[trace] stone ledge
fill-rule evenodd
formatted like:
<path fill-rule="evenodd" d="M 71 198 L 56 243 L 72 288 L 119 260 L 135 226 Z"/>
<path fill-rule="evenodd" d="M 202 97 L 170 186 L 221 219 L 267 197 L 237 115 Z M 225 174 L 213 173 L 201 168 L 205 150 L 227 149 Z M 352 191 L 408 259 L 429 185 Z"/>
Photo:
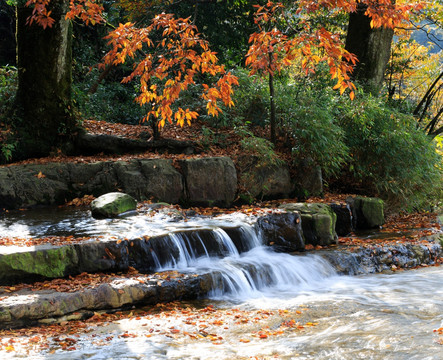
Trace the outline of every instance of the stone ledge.
<path fill-rule="evenodd" d="M 178 300 L 185 300 L 205 297 L 217 281 L 217 277 L 210 273 L 200 274 L 175 274 L 179 278 L 169 279 L 160 274 L 150 276 L 144 275 L 137 275 L 126 278 L 115 278 L 109 283 L 102 284 L 94 288 L 87 288 L 75 292 L 37 291 L 23 291 L 2 297 L 0 308 L 0 328 L 23 327 L 41 322 L 48 318 L 56 322 L 58 317 L 64 320 L 81 316 L 92 316 L 93 312 L 87 313 L 83 311 L 91 311 L 120 308 L 126 306 L 134 305 L 153 304 Z M 428 246 L 412 244 L 407 244 L 388 246 L 376 246 L 355 251 L 339 250 L 323 250 L 315 252 L 330 262 L 340 274 L 357 275 L 391 271 L 402 268 L 410 268 L 422 265 L 432 265 L 435 259 L 443 255 L 442 247 L 436 240 Z"/>

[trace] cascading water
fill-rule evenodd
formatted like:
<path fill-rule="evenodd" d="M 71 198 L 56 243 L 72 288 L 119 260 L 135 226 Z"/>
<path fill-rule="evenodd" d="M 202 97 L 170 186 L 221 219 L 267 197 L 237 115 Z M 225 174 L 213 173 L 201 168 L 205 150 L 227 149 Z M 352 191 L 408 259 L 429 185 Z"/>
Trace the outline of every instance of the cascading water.
<path fill-rule="evenodd" d="M 223 228 L 214 228 L 205 238 L 205 243 L 198 233 L 189 232 L 169 234 L 170 261 L 159 261 L 164 266 L 159 266 L 155 271 L 176 270 L 184 272 L 205 273 L 211 273 L 213 280 L 213 289 L 210 294 L 210 298 L 228 298 L 243 299 L 263 296 L 263 294 L 279 291 L 285 291 L 297 288 L 303 289 L 309 286 L 310 287 L 328 277 L 336 275 L 335 271 L 329 263 L 319 256 L 295 256 L 282 253 L 278 253 L 263 245 L 260 234 L 257 234 L 251 226 L 242 225 L 236 233 L 239 237 L 234 241 Z M 201 246 L 199 251 L 196 245 L 196 236 Z M 158 259 L 160 254 L 156 254 L 154 249 L 153 254 Z"/>

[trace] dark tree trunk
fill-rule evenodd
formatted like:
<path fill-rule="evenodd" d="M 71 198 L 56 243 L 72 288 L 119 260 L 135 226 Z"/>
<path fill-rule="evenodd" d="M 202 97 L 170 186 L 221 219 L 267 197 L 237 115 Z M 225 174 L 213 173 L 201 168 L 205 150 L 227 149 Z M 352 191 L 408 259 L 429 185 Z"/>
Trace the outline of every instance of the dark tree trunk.
<path fill-rule="evenodd" d="M 270 135 L 271 141 L 274 145 L 276 142 L 276 117 L 275 102 L 274 97 L 275 99 L 274 80 L 273 82 L 274 78 L 272 73 L 269 73 L 269 80 L 270 102 Z"/>
<path fill-rule="evenodd" d="M 9 5 L 5 1 L 1 1 L 0 4 L 0 66 L 9 65 L 15 65 L 16 61 L 15 29 L 15 18 L 14 7 Z"/>
<path fill-rule="evenodd" d="M 378 94 L 382 87 L 387 64 L 390 57 L 391 45 L 394 33 L 393 29 L 381 27 L 373 29 L 370 25 L 371 19 L 364 14 L 366 10 L 366 5 L 358 4 L 356 12 L 350 14 L 345 49 L 356 55 L 359 61 L 355 67 L 353 77 L 374 94 Z"/>
<path fill-rule="evenodd" d="M 27 20 L 33 9 L 24 6 L 25 1 L 19 0 L 17 7 L 17 62 L 19 74 L 18 78 L 17 105 L 21 122 L 17 129 L 19 133 L 19 142 L 18 157 L 44 156 L 68 141 L 75 126 L 71 105 L 72 61 L 71 47 L 72 43 L 72 31 L 70 22 L 64 19 L 69 6 L 69 0 L 52 0 L 50 4 L 51 15 L 55 21 L 53 27 L 44 29 L 38 24 L 27 25 Z"/>

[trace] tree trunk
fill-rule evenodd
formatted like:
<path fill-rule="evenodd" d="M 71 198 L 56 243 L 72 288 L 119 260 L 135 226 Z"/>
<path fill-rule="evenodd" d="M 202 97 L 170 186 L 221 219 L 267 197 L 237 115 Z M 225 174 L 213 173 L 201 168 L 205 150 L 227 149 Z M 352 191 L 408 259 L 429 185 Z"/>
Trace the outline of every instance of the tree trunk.
<path fill-rule="evenodd" d="M 70 22 L 64 19 L 69 7 L 69 0 L 52 0 L 49 6 L 51 14 L 55 21 L 53 27 L 44 29 L 35 23 L 31 25 L 27 24 L 27 19 L 31 15 L 32 9 L 24 5 L 25 1 L 19 0 L 17 7 L 17 50 L 18 80 L 17 105 L 21 122 L 17 128 L 19 139 L 19 146 L 18 157 L 24 157 L 43 156 L 47 155 L 69 139 L 76 124 L 71 110 L 72 58 L 71 50 L 72 40 L 72 31 Z"/>
<path fill-rule="evenodd" d="M 275 101 L 274 99 L 275 97 L 274 83 L 273 80 L 274 78 L 272 73 L 269 73 L 269 80 L 270 102 L 270 135 L 271 141 L 274 145 L 276 142 L 276 120 Z"/>
<path fill-rule="evenodd" d="M 379 28 L 371 28 L 370 23 L 371 19 L 365 15 L 366 5 L 358 4 L 356 12 L 350 14 L 345 49 L 356 55 L 359 61 L 354 70 L 353 77 L 358 81 L 371 93 L 378 95 L 382 87 L 387 64 L 390 57 L 391 45 L 394 33 L 393 29 L 383 27 Z"/>

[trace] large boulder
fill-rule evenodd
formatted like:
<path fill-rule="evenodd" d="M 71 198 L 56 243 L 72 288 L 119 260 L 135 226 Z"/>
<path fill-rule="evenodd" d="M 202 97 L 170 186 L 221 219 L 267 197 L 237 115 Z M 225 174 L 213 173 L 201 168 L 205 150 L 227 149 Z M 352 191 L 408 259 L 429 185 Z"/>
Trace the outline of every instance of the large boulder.
<path fill-rule="evenodd" d="M 127 194 L 117 192 L 113 192 L 101 196 L 94 200 L 91 204 L 91 210 L 93 218 L 112 218 L 117 216 L 125 212 L 135 210 L 137 205 L 137 201 L 131 196 Z"/>
<path fill-rule="evenodd" d="M 67 172 L 66 165 L 61 163 L 51 163 L 43 165 L 32 164 L 0 168 L 0 208 L 9 208 L 28 207 L 38 205 L 46 205 L 64 202 L 67 196 L 69 191 L 66 179 L 69 177 Z"/>
<path fill-rule="evenodd" d="M 214 206 L 229 207 L 234 200 L 237 189 L 237 175 L 234 164 L 230 158 L 226 157 L 214 157 L 210 158 L 204 158 L 186 159 L 179 162 L 185 182 L 185 193 L 183 201 L 186 205 L 201 206 Z"/>
<path fill-rule="evenodd" d="M 140 170 L 145 180 L 147 185 L 142 196 L 147 199 L 152 198 L 156 200 L 174 204 L 178 203 L 184 191 L 183 182 L 183 177 L 172 164 L 172 160 L 164 159 L 144 159 L 139 162 L 140 166 Z"/>
<path fill-rule="evenodd" d="M 317 203 L 289 203 L 285 204 L 282 204 L 279 208 L 286 211 L 295 211 L 301 213 L 301 223 L 305 239 L 307 244 L 326 246 L 337 242 L 337 237 L 335 229 L 337 216 L 327 204 Z"/>
<path fill-rule="evenodd" d="M 217 157 L 183 160 L 179 164 L 184 176 L 174 167 L 172 161 L 168 159 L 136 159 L 129 161 L 105 161 L 90 163 L 58 163 L 34 164 L 0 167 L 0 209 L 10 209 L 43 205 L 57 205 L 84 195 L 93 195 L 97 197 L 110 192 L 124 192 L 140 200 L 152 199 L 170 203 L 182 203 L 186 205 L 219 206 L 229 207 L 232 203 L 237 190 L 237 174 L 232 160 L 227 157 Z"/>
<path fill-rule="evenodd" d="M 113 162 L 99 161 L 101 162 L 87 163 L 69 163 L 67 164 L 70 176 L 69 181 L 68 179 L 72 192 L 72 197 L 81 197 L 85 195 L 93 195 L 97 197 L 110 192 L 118 191 L 119 186 L 115 172 L 113 170 Z"/>
<path fill-rule="evenodd" d="M 271 199 L 284 198 L 288 197 L 293 190 L 288 166 L 286 163 L 276 164 L 271 164 L 261 163 L 259 156 L 249 155 L 240 156 L 237 162 L 237 167 L 239 170 L 240 177 L 239 182 L 241 190 L 240 196 L 246 198 L 246 200 L 251 200 L 259 198 L 266 199 Z"/>
<path fill-rule="evenodd" d="M 276 213 L 261 217 L 257 221 L 256 226 L 261 233 L 266 245 L 272 246 L 278 250 L 286 252 L 295 251 L 302 251 L 305 247 L 305 241 L 301 225 L 300 214 L 296 212 L 291 212 L 289 213 Z"/>
<path fill-rule="evenodd" d="M 338 236 L 346 236 L 354 230 L 353 225 L 353 218 L 350 206 L 347 204 L 333 203 L 329 205 L 336 215 L 337 217 L 335 229 Z"/>
<path fill-rule="evenodd" d="M 378 228 L 382 226 L 385 222 L 384 215 L 384 203 L 382 199 L 376 198 L 356 196 L 357 197 L 348 197 L 346 201 L 349 205 L 351 209 L 353 217 L 354 227 L 356 229 L 367 229 Z"/>

